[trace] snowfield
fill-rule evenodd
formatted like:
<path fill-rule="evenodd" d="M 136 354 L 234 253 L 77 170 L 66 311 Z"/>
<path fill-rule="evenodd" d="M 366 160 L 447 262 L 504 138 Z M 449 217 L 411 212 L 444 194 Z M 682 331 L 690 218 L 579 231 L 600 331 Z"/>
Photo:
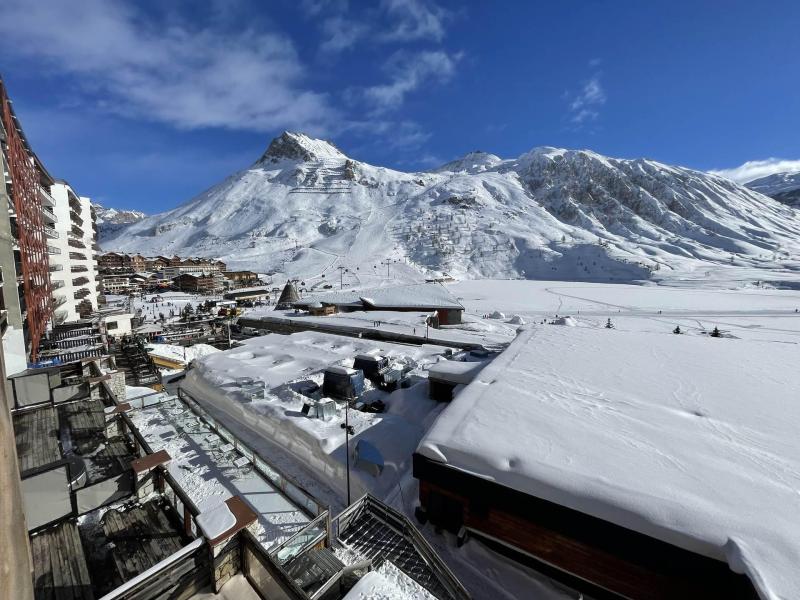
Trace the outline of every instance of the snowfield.
<path fill-rule="evenodd" d="M 508 487 L 543 498 L 704 555 L 726 561 L 734 571 L 746 573 L 764 598 L 800 598 L 797 566 L 800 562 L 800 438 L 796 435 L 800 418 L 797 344 L 611 329 L 594 326 L 563 327 L 530 325 L 503 354 L 481 372 L 440 415 L 417 449 L 429 458 L 490 479 Z"/>
<path fill-rule="evenodd" d="M 387 276 L 409 281 L 446 272 L 459 278 L 497 277 L 591 281 L 631 281 L 681 278 L 725 266 L 761 270 L 777 278 L 795 277 L 800 267 L 800 221 L 794 209 L 721 177 L 643 159 L 631 160 L 612 159 L 592 152 L 540 147 L 511 160 L 476 152 L 429 172 L 406 173 L 351 160 L 328 142 L 288 132 L 275 139 L 260 160 L 179 207 L 112 230 L 99 241 L 105 250 L 218 257 L 230 266 L 314 280 L 315 285 L 339 278 L 338 266 L 351 269 L 347 277 L 352 283 L 376 282 Z M 389 276 L 381 262 L 390 259 Z"/>

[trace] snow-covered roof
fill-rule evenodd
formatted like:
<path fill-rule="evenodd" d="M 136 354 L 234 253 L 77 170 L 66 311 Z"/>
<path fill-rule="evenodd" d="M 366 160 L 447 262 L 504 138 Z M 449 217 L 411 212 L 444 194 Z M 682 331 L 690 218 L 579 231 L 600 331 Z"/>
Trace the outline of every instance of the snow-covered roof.
<path fill-rule="evenodd" d="M 465 362 L 449 360 L 443 360 L 430 367 L 428 374 L 430 378 L 457 384 L 467 384 L 471 382 L 479 371 L 486 365 L 482 362 Z"/>
<path fill-rule="evenodd" d="M 763 598 L 800 598 L 800 520 L 800 437 L 796 434 L 800 423 L 800 379 L 797 375 L 797 350 L 795 345 L 755 341 L 589 328 L 541 326 L 525 330 L 448 405 L 418 446 L 418 452 L 431 459 L 491 479 L 504 486 L 557 503 L 712 558 L 727 561 L 734 571 L 747 573 Z"/>
<path fill-rule="evenodd" d="M 319 302 L 340 305 L 357 305 L 365 303 L 379 309 L 404 308 L 418 308 L 422 310 L 441 308 L 463 309 L 462 305 L 454 298 L 443 285 L 432 283 L 421 283 L 346 292 L 338 292 L 316 296 L 306 302 Z"/>

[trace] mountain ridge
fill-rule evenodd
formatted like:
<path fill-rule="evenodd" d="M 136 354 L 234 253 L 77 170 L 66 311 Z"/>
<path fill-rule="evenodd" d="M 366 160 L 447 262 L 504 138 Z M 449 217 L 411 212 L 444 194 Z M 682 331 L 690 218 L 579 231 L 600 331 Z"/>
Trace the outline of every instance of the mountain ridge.
<path fill-rule="evenodd" d="M 795 255 L 800 239 L 800 223 L 794 210 L 722 177 L 645 159 L 615 159 L 586 150 L 569 150 L 543 146 L 509 160 L 484 152 L 472 152 L 429 171 L 407 173 L 350 159 L 332 143 L 287 131 L 274 139 L 259 160 L 173 210 L 143 219 L 103 238 L 102 247 L 115 250 L 219 256 L 238 267 L 305 277 L 320 276 L 338 266 L 351 266 L 354 271 L 376 273 L 380 260 L 398 261 L 408 273 L 428 276 L 447 273 L 460 277 L 515 277 L 590 280 L 637 280 L 653 278 L 656 272 L 700 270 L 710 265 L 737 264 L 769 269 L 776 256 Z"/>

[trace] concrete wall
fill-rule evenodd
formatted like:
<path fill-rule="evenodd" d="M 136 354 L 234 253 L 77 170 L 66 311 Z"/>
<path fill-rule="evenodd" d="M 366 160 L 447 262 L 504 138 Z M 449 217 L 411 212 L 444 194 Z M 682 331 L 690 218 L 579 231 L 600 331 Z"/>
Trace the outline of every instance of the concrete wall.
<path fill-rule="evenodd" d="M 27 355 L 24 338 L 23 325 L 17 282 L 17 275 L 14 257 L 14 248 L 16 244 L 11 229 L 11 218 L 7 209 L 12 206 L 11 200 L 6 191 L 6 185 L 0 185 L 0 243 L 0 264 L 4 282 L 2 288 L 2 293 L 4 308 L 8 311 L 7 320 L 9 326 L 2 339 L 5 373 L 9 375 L 24 370 L 27 366 Z M 7 169 L 7 164 L 2 152 L 0 152 L 0 174 L 5 173 Z M 11 388 L 4 376 L 5 391 L 6 397 L 11 397 Z"/>
<path fill-rule="evenodd" d="M 4 388 L 0 385 L 0 525 L 0 582 L 0 600 L 29 600 L 33 598 L 32 577 L 32 567 L 26 521 L 23 506 L 22 494 L 14 434 L 10 415 L 9 396 L 4 393 Z M 2 351 L 0 349 L 0 376 L 5 382 L 5 373 L 3 368 Z"/>

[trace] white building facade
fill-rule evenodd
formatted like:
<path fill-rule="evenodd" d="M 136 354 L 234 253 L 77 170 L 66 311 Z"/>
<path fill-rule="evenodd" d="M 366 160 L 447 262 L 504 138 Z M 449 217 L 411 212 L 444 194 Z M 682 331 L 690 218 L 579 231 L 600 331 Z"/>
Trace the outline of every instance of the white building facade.
<path fill-rule="evenodd" d="M 51 275 L 54 308 L 53 325 L 76 321 L 98 311 L 98 273 L 95 217 L 89 198 L 78 196 L 66 181 L 58 181 L 51 187 L 51 194 L 55 202 L 54 212 L 56 217 L 55 230 L 58 237 L 49 242 L 58 249 L 58 253 L 50 254 Z"/>

